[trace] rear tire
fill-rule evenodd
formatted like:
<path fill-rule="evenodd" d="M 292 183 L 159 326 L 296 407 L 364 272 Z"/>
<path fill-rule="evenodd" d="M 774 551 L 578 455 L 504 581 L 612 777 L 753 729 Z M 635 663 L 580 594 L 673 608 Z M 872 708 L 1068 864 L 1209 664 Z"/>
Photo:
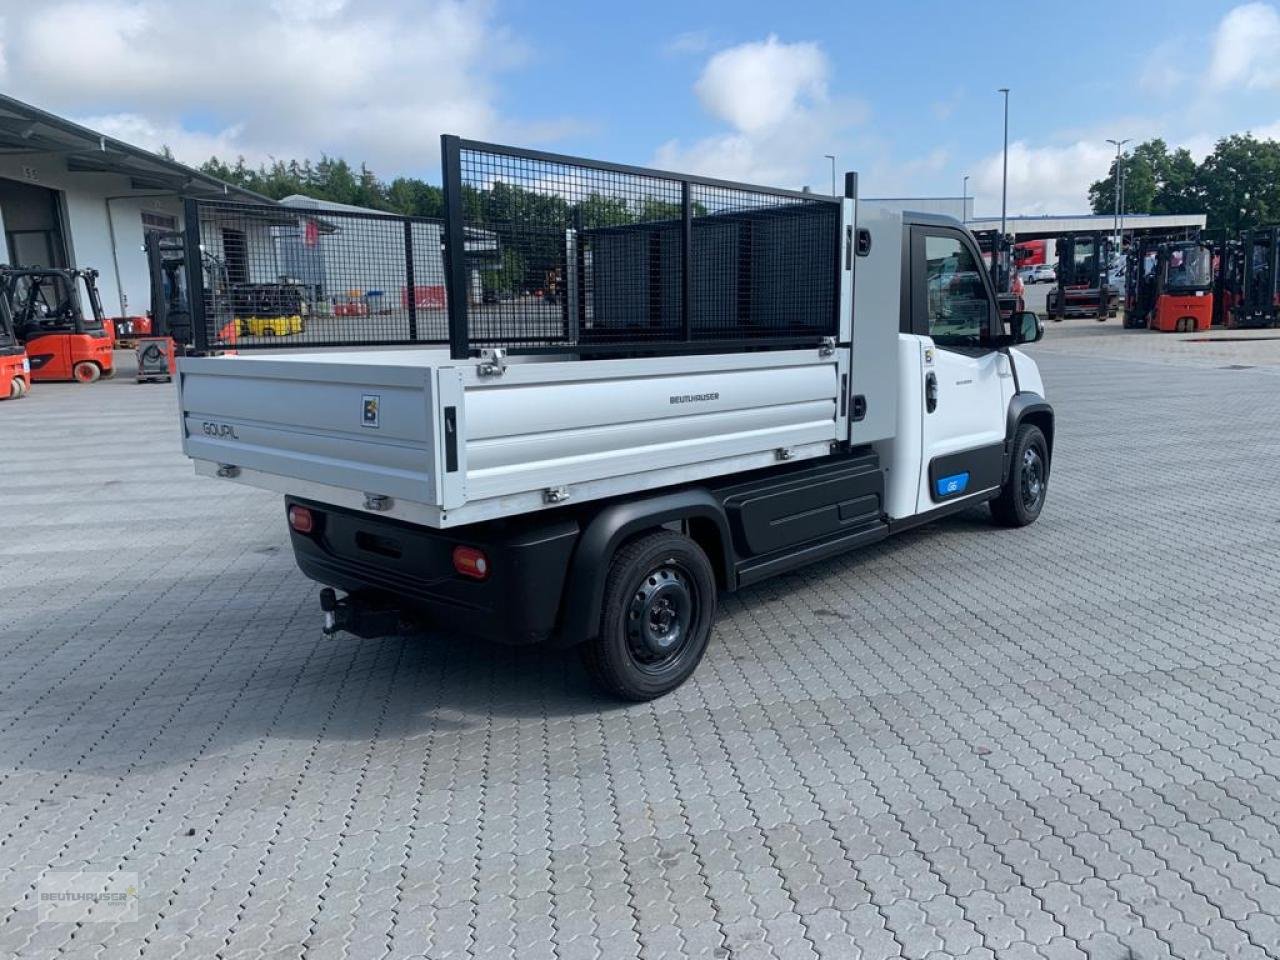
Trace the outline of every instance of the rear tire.
<path fill-rule="evenodd" d="M 26 395 L 26 385 L 24 380 L 20 377 L 13 377 L 10 386 L 9 399 L 20 399 Z"/>
<path fill-rule="evenodd" d="M 73 366 L 73 376 L 76 381 L 82 383 L 94 383 L 100 379 L 102 371 L 98 365 L 90 361 L 81 361 Z"/>
<path fill-rule="evenodd" d="M 1023 423 L 1018 429 L 1013 443 L 1010 472 L 998 497 L 990 502 L 992 517 L 997 524 L 1009 527 L 1022 527 L 1033 523 L 1039 516 L 1045 502 L 1049 472 L 1048 446 L 1043 433 L 1036 425 Z"/>
<path fill-rule="evenodd" d="M 716 587 L 714 573 L 706 555 L 692 539 L 672 531 L 663 530 L 643 535 L 618 549 L 608 568 L 599 633 L 582 647 L 584 664 L 595 683 L 611 694 L 631 701 L 647 701 L 661 696 L 681 685 L 696 670 L 708 645 L 716 608 Z"/>

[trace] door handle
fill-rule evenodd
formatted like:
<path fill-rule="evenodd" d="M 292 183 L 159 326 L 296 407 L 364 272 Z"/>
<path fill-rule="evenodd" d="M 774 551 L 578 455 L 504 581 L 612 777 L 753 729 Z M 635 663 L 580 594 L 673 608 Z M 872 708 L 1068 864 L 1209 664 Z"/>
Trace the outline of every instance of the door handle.
<path fill-rule="evenodd" d="M 930 413 L 934 412 L 937 406 L 938 400 L 938 385 L 935 373 L 931 372 L 926 375 L 925 382 L 925 397 L 926 411 Z"/>

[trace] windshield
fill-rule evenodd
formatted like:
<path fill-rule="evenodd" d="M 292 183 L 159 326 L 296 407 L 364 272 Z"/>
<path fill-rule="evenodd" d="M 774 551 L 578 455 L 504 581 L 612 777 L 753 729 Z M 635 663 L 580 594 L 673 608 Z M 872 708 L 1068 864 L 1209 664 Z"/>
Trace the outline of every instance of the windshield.
<path fill-rule="evenodd" d="M 1170 252 L 1167 279 L 1167 286 L 1171 288 L 1202 288 L 1210 286 L 1212 281 L 1212 263 L 1211 252 L 1207 247 L 1199 245 L 1174 247 Z"/>

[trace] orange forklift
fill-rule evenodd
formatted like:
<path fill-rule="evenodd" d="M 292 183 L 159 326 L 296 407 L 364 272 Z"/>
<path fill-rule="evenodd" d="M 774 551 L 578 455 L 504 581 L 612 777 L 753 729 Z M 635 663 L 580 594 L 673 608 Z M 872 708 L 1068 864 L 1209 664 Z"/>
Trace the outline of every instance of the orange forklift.
<path fill-rule="evenodd" d="M 1195 332 L 1208 330 L 1212 324 L 1214 295 L 1213 256 L 1209 243 L 1197 240 L 1142 244 L 1131 255 L 1128 272 L 1130 278 L 1126 295 L 1126 326 L 1144 327 L 1163 332 Z"/>
<path fill-rule="evenodd" d="M 30 388 L 30 365 L 23 344 L 18 341 L 14 329 L 7 299 L 0 296 L 0 400 L 9 399 L 20 399 L 28 393 Z"/>
<path fill-rule="evenodd" d="M 0 266 L 0 295 L 8 302 L 17 339 L 25 344 L 32 381 L 73 381 L 90 383 L 114 374 L 114 334 L 111 324 L 105 320 L 96 284 L 97 270 Z"/>

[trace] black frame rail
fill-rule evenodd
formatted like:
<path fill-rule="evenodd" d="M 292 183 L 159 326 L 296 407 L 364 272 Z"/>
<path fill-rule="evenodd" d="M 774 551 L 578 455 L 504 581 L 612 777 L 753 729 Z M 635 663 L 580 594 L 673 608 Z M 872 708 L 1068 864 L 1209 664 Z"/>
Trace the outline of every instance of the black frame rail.
<path fill-rule="evenodd" d="M 841 269 L 841 198 L 751 185 L 467 140 L 447 135 L 441 138 L 450 355 L 461 360 L 498 347 L 512 352 L 605 355 L 813 346 L 837 334 Z"/>
<path fill-rule="evenodd" d="M 184 207 L 184 229 L 186 304 L 190 309 L 190 346 L 198 353 L 296 348 L 431 345 L 447 345 L 449 332 L 443 252 L 443 221 L 348 209 L 188 199 Z M 153 283 L 171 283 L 173 279 L 153 277 Z"/>

